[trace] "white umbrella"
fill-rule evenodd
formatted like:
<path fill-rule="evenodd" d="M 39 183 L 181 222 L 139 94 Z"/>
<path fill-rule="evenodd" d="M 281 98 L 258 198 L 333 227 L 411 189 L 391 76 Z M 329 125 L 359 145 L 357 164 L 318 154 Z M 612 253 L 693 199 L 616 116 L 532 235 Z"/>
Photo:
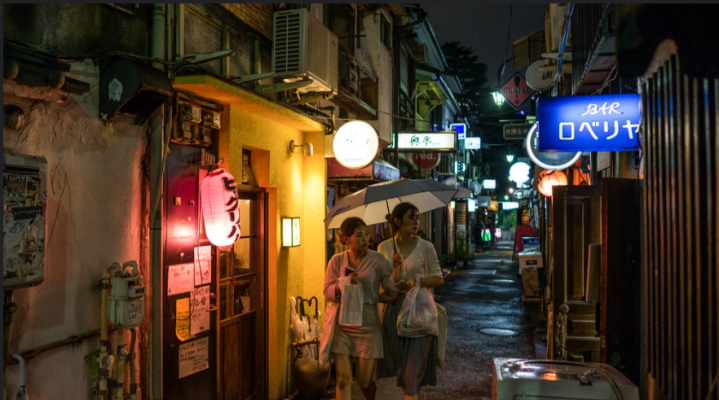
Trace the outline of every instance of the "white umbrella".
<path fill-rule="evenodd" d="M 291 328 L 293 331 L 298 342 L 305 340 L 305 334 L 304 323 L 300 317 L 297 312 L 297 302 L 295 298 L 291 296 L 290 300 L 292 305 L 292 309 L 293 313 L 292 318 Z M 302 354 L 309 357 L 310 355 L 309 350 L 304 345 L 301 349 Z"/>
<path fill-rule="evenodd" d="M 409 202 L 415 205 L 421 213 L 429 211 L 446 206 L 456 193 L 457 189 L 433 180 L 425 179 L 414 180 L 410 179 L 398 180 L 371 185 L 360 191 L 347 196 L 339 200 L 325 219 L 325 224 L 327 229 L 339 228 L 344 220 L 349 217 L 359 217 L 369 225 L 386 222 L 385 216 L 390 213 L 393 207 L 402 202 Z"/>

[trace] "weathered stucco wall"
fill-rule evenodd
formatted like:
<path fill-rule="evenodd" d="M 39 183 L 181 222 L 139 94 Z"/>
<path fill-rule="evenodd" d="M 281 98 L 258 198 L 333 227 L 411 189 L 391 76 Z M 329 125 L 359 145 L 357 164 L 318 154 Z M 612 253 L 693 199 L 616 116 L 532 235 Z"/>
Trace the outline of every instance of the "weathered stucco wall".
<path fill-rule="evenodd" d="M 28 120 L 26 127 L 19 130 L 3 129 L 3 146 L 18 153 L 44 157 L 47 161 L 47 191 L 45 280 L 40 286 L 14 291 L 14 300 L 18 307 L 12 321 L 9 348 L 11 353 L 20 353 L 62 339 L 100 328 L 100 290 L 96 284 L 110 263 L 136 260 L 148 280 L 146 253 L 140 249 L 145 240 L 144 181 L 141 167 L 146 145 L 145 128 L 136 125 L 129 119 L 119 119 L 106 125 L 98 119 L 97 69 L 89 62 L 74 64 L 72 77 L 93 83 L 91 92 L 82 96 L 72 96 L 65 102 L 47 101 L 32 97 L 42 96 L 40 91 L 4 81 L 4 105 L 16 104 L 25 111 Z M 43 353 L 26 363 L 26 383 L 33 399 L 90 399 L 96 382 L 89 379 L 83 358 L 99 348 L 99 335 L 76 345 L 64 347 Z M 4 387 L 12 397 L 18 390 L 19 369 L 16 364 L 5 368 Z M 136 362 L 137 380 L 139 385 L 140 364 L 145 353 L 138 353 Z M 129 332 L 125 340 L 129 345 Z"/>
<path fill-rule="evenodd" d="M 283 398 L 290 394 L 291 381 L 290 364 L 295 353 L 289 349 L 289 343 L 295 340 L 290 331 L 291 311 L 289 300 L 290 296 L 317 297 L 320 301 L 320 310 L 324 310 L 324 300 L 322 293 L 325 265 L 324 228 L 326 181 L 323 132 L 305 133 L 231 105 L 229 121 L 231 172 L 235 176 L 241 176 L 242 148 L 253 150 L 253 170 L 260 185 L 275 189 L 268 191 L 270 198 L 269 218 L 271 230 L 274 222 L 274 241 L 271 232 L 268 253 L 268 317 L 269 399 Z M 301 223 L 301 243 L 299 247 L 281 248 L 281 224 L 279 219 L 283 216 L 299 216 Z M 294 153 L 289 152 L 289 144 L 292 139 L 301 144 L 311 142 L 314 146 L 314 156 L 303 156 L 301 147 Z"/>
<path fill-rule="evenodd" d="M 356 50 L 356 57 L 361 64 L 366 66 L 371 73 L 378 79 L 378 116 L 376 121 L 367 121 L 375 127 L 381 139 L 391 142 L 392 89 L 393 68 L 392 59 L 392 52 L 380 40 L 382 16 L 391 24 L 392 19 L 385 10 L 381 9 L 365 14 L 362 23 L 363 28 L 360 34 L 367 36 L 361 38 L 360 48 Z M 359 14 L 360 19 L 364 14 Z"/>

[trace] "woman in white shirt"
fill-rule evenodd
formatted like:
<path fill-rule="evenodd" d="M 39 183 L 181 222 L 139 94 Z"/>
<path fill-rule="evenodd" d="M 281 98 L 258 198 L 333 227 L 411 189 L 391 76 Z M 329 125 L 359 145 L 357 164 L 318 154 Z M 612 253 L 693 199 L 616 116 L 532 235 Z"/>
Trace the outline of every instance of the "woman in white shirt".
<path fill-rule="evenodd" d="M 392 295 L 395 287 L 391 277 L 391 270 L 384 256 L 368 248 L 369 242 L 368 228 L 362 218 L 350 217 L 343 222 L 339 230 L 339 238 L 345 244 L 349 245 L 349 249 L 332 257 L 328 264 L 324 285 L 324 292 L 328 305 L 336 308 L 342 297 L 341 287 L 338 281 L 340 277 L 351 276 L 351 284 L 362 283 L 364 299 L 361 326 L 340 326 L 337 318 L 339 312 L 332 313 L 337 317 L 331 320 L 329 311 L 325 315 L 323 331 L 333 332 L 332 339 L 323 332 L 323 340 L 320 355 L 321 361 L 328 360 L 330 352 L 334 358 L 337 378 L 336 399 L 351 399 L 351 385 L 353 378 L 352 361 L 357 359 L 357 382 L 368 400 L 375 400 L 376 388 L 373 377 L 376 360 L 384 357 L 380 317 L 377 306 L 379 302 L 379 289 L 380 283 L 386 292 L 385 298 L 396 298 L 396 294 Z"/>
<path fill-rule="evenodd" d="M 382 327 L 385 349 L 385 358 L 378 366 L 378 377 L 386 377 L 397 376 L 397 386 L 404 388 L 405 400 L 418 400 L 421 386 L 429 385 L 436 386 L 437 338 L 433 335 L 417 338 L 402 337 L 397 334 L 397 318 L 407 291 L 416 285 L 425 288 L 439 287 L 444 283 L 436 252 L 432 244 L 416 235 L 419 228 L 419 210 L 413 204 L 405 202 L 397 205 L 387 218 L 395 233 L 394 240 L 388 239 L 379 245 L 378 250 L 388 261 L 389 266 L 393 269 L 392 277 L 400 294 L 395 300 L 381 295 L 381 301 L 389 303 L 384 313 Z"/>

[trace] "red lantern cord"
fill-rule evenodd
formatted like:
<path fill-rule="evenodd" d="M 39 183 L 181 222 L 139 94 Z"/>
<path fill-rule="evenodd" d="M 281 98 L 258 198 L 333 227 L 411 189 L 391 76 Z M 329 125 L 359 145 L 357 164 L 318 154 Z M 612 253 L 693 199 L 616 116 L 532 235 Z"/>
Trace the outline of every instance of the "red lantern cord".
<path fill-rule="evenodd" d="M 236 190 L 236 185 L 234 177 L 223 169 L 218 169 L 209 173 L 202 181 L 200 191 L 201 206 L 205 225 L 206 234 L 211 243 L 220 247 L 228 247 L 235 243 L 240 237 L 240 221 L 239 202 Z"/>

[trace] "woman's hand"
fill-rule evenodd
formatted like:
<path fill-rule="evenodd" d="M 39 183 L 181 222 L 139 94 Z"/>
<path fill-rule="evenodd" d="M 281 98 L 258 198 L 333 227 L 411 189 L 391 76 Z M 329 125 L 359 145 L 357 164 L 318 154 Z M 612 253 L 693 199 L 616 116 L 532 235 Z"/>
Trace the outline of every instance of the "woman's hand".
<path fill-rule="evenodd" d="M 350 275 L 351 278 L 350 283 L 354 285 L 355 285 L 359 283 L 359 279 L 357 273 L 355 272 Z"/>
<path fill-rule="evenodd" d="M 389 291 L 385 291 L 379 295 L 379 298 L 380 302 L 385 303 L 392 303 L 397 299 L 398 295 L 398 293 L 394 291 L 390 290 Z"/>
<path fill-rule="evenodd" d="M 416 284 L 417 282 L 416 278 L 407 278 L 405 281 L 407 285 L 408 289 L 409 289 L 413 288 Z"/>

